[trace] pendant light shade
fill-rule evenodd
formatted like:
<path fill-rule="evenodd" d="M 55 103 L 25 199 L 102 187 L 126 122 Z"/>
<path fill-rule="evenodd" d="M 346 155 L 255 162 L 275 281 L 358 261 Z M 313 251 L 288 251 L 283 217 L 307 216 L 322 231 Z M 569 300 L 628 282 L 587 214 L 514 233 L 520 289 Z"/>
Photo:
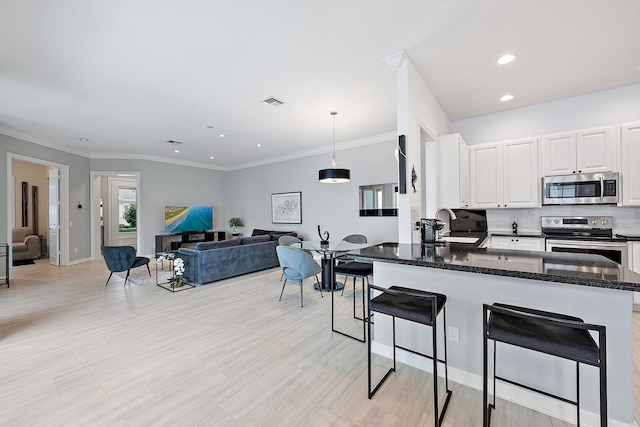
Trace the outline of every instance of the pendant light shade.
<path fill-rule="evenodd" d="M 337 168 L 335 157 L 335 117 L 337 114 L 337 112 L 333 112 L 329 113 L 333 116 L 333 146 L 332 163 L 330 168 L 324 169 L 319 170 L 319 181 L 323 183 L 342 183 L 350 181 L 350 169 L 345 169 Z"/>
<path fill-rule="evenodd" d="M 350 181 L 350 169 L 331 168 L 326 169 L 319 170 L 319 181 L 325 183 L 342 183 Z"/>

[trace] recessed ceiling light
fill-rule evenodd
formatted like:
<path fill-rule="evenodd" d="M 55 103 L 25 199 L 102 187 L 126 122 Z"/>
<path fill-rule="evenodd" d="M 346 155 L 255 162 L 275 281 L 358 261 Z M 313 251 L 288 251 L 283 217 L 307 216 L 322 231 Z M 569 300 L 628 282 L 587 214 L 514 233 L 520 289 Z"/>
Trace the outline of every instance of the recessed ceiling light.
<path fill-rule="evenodd" d="M 214 158 L 214 156 L 210 156 L 210 159 L 213 160 Z"/>
<path fill-rule="evenodd" d="M 219 134 L 219 137 L 223 138 L 226 136 L 223 134 Z"/>
<path fill-rule="evenodd" d="M 78 139 L 82 142 L 88 142 L 91 141 L 87 138 L 81 137 Z"/>
<path fill-rule="evenodd" d="M 515 59 L 515 55 L 511 54 L 505 54 L 498 59 L 497 63 L 501 65 L 503 65 L 507 64 L 511 62 Z"/>
<path fill-rule="evenodd" d="M 177 150 L 174 150 L 175 153 L 179 153 L 180 151 L 176 149 Z"/>
<path fill-rule="evenodd" d="M 500 99 L 500 101 L 504 102 L 512 100 L 514 97 L 513 95 L 509 94 L 504 94 Z"/>
<path fill-rule="evenodd" d="M 263 146 L 261 144 L 257 144 L 257 148 L 258 146 L 259 148 Z"/>

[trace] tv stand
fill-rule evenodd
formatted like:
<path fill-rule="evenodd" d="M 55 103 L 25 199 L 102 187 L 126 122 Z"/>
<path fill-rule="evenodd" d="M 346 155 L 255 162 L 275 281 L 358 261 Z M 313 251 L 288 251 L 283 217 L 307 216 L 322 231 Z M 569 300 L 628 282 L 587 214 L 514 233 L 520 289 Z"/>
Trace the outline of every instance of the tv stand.
<path fill-rule="evenodd" d="M 161 234 L 155 236 L 155 252 L 174 251 L 178 250 L 183 244 L 201 242 L 226 240 L 226 231 L 202 231 L 200 232 L 187 232 L 183 233 Z"/>

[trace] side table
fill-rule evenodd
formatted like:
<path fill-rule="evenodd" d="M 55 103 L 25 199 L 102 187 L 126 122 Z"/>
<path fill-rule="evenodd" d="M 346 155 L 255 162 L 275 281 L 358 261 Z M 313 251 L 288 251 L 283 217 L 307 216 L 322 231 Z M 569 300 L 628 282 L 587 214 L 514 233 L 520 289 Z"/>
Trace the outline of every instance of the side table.
<path fill-rule="evenodd" d="M 175 277 L 174 264 L 175 259 L 183 257 L 193 256 L 193 255 L 181 253 L 179 254 L 175 251 L 171 251 L 167 252 L 160 252 L 156 254 L 155 272 L 156 278 L 156 285 L 171 292 L 177 292 L 193 288 L 195 285 L 184 278 L 180 286 L 176 286 L 167 280 L 164 282 L 159 282 L 158 277 L 158 264 L 161 263 L 162 265 L 161 269 L 164 269 L 164 260 L 169 261 L 169 267 L 172 273 L 172 277 Z M 192 268 L 196 268 L 193 262 L 192 264 Z M 190 276 L 195 278 L 195 275 Z"/>
<path fill-rule="evenodd" d="M 4 278 L 5 282 L 1 284 L 7 284 L 7 287 L 10 287 L 9 268 L 9 245 L 5 243 L 1 243 L 3 244 L 0 244 L 0 258 L 4 257 L 5 259 L 5 263 Z"/>

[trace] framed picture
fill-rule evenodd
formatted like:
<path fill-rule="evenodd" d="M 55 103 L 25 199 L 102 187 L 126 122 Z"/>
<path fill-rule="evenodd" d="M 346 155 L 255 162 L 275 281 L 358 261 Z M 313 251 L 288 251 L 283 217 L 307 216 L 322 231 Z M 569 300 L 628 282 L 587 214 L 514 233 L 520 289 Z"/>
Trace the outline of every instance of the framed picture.
<path fill-rule="evenodd" d="M 302 224 L 301 201 L 301 192 L 291 192 L 289 193 L 276 193 L 272 194 L 272 223 L 297 224 Z"/>

